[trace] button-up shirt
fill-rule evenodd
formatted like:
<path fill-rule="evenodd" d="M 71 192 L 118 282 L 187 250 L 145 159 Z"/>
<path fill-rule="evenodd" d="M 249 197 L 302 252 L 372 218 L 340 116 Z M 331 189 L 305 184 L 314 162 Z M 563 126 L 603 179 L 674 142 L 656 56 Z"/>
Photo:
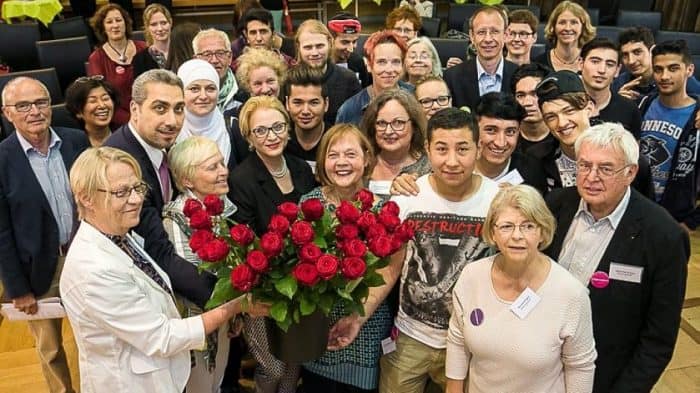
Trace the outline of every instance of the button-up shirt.
<path fill-rule="evenodd" d="M 47 154 L 42 153 L 36 149 L 18 132 L 16 134 L 19 142 L 42 189 L 50 207 L 57 224 L 60 244 L 65 245 L 69 241 L 73 227 L 74 213 L 73 197 L 70 188 L 69 178 L 60 150 L 62 140 L 53 130 L 49 129 L 50 134 L 49 147 Z"/>
<path fill-rule="evenodd" d="M 479 85 L 479 92 L 480 96 L 492 92 L 500 92 L 501 90 L 503 77 L 504 61 L 502 57 L 500 61 L 496 71 L 494 74 L 489 74 L 482 66 L 478 57 L 476 61 L 477 73 L 477 77 Z"/>
<path fill-rule="evenodd" d="M 150 145 L 138 134 L 130 122 L 128 126 L 130 130 L 136 139 L 145 151 L 150 160 L 152 164 L 159 181 L 159 184 L 163 184 L 159 171 L 160 167 L 166 153 L 161 149 L 156 148 Z M 164 202 L 165 203 L 169 202 L 172 198 L 172 189 L 170 194 Z"/>
<path fill-rule="evenodd" d="M 629 186 L 623 197 L 616 208 L 607 216 L 596 221 L 590 212 L 587 203 L 581 198 L 578 209 L 569 228 L 559 256 L 559 264 L 565 268 L 575 277 L 586 286 L 598 265 L 613 236 L 616 229 L 629 204 L 631 192 Z"/>

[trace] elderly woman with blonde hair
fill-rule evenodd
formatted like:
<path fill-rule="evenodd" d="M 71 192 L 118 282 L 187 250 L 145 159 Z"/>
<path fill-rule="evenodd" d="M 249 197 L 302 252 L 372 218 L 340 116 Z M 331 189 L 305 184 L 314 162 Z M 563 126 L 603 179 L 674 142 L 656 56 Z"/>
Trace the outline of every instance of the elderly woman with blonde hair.
<path fill-rule="evenodd" d="M 497 254 L 466 265 L 454 287 L 452 303 L 453 307 L 447 338 L 446 373 L 448 393 L 462 393 L 468 375 L 468 392 L 506 391 L 511 392 L 533 391 L 542 392 L 592 392 L 596 353 L 593 337 L 590 302 L 586 288 L 562 267 L 541 252 L 551 243 L 555 228 L 555 221 L 537 190 L 526 185 L 504 187 L 494 198 L 482 228 L 482 235 L 485 241 L 499 250 Z"/>
<path fill-rule="evenodd" d="M 173 291 L 168 276 L 143 249 L 143 239 L 129 231 L 139 223 L 141 209 L 148 186 L 142 179 L 139 165 L 133 157 L 118 149 L 103 147 L 86 150 L 75 162 L 70 172 L 70 183 L 81 220 L 81 224 L 68 251 L 60 282 L 60 293 L 78 346 L 81 392 L 100 392 L 108 388 L 111 392 L 130 393 L 165 392 L 180 393 L 184 389 L 190 374 L 190 351 L 202 348 L 205 343 L 205 337 L 242 311 L 241 298 L 236 299 L 196 316 L 182 319 L 173 300 Z M 255 315 L 266 315 L 266 308 L 261 306 L 249 310 Z"/>

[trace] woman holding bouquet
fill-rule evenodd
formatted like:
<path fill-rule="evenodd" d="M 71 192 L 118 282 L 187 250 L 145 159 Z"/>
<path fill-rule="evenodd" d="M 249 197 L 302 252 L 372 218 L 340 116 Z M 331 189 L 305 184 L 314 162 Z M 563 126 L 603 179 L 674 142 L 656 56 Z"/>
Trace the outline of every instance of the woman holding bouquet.
<path fill-rule="evenodd" d="M 237 209 L 226 196 L 229 189 L 227 181 L 228 170 L 217 144 L 208 138 L 201 136 L 191 136 L 170 148 L 168 160 L 175 183 L 180 193 L 176 199 L 164 206 L 163 215 L 163 224 L 177 254 L 197 266 L 202 262 L 190 246 L 190 242 L 196 242 L 190 225 L 195 224 L 197 217 L 192 214 L 189 224 L 184 211 L 190 208 L 187 201 L 193 199 L 204 204 L 209 213 L 219 213 L 224 217 L 230 216 Z M 229 347 L 228 329 L 224 327 L 208 336 L 206 349 L 202 351 L 193 351 L 194 363 L 187 386 L 188 391 L 216 393 L 219 388 L 227 362 Z M 202 310 L 186 301 L 185 317 L 201 314 Z"/>
<path fill-rule="evenodd" d="M 316 184 L 309 165 L 303 160 L 283 153 L 289 139 L 289 117 L 282 103 L 275 97 L 263 95 L 250 98 L 240 110 L 240 130 L 254 154 L 250 154 L 233 170 L 229 180 L 231 187 L 228 196 L 238 208 L 232 217 L 236 222 L 247 224 L 260 236 L 265 233 L 271 217 L 277 210 L 277 206 L 284 202 L 298 203 L 301 196 L 309 192 Z M 243 332 L 250 349 L 258 364 L 255 374 L 256 392 L 295 392 L 298 378 L 299 366 L 284 363 L 275 358 L 270 352 L 267 337 L 265 318 L 249 318 L 245 317 Z"/>

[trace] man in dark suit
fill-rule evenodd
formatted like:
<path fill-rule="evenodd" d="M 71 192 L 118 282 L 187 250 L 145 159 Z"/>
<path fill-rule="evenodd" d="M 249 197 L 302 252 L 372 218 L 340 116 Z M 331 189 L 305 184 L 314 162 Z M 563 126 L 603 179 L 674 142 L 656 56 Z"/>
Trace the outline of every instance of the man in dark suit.
<path fill-rule="evenodd" d="M 634 137 L 619 124 L 604 123 L 593 127 L 580 136 L 576 142 L 577 188 L 558 189 L 548 195 L 547 202 L 557 221 L 557 231 L 547 253 L 588 287 L 591 301 L 594 337 L 598 354 L 593 392 L 650 392 L 671 359 L 679 327 L 681 309 L 684 298 L 690 249 L 688 235 L 665 210 L 630 187 L 638 169 L 638 147 Z"/>
<path fill-rule="evenodd" d="M 476 57 L 458 65 L 449 68 L 445 71 L 444 78 L 451 92 L 454 107 L 467 107 L 475 109 L 481 95 L 496 91 L 508 92 L 511 85 L 511 77 L 518 66 L 506 60 L 503 55 L 504 37 L 506 26 L 506 15 L 498 8 L 490 6 L 485 6 L 476 11 L 470 20 L 470 40 L 477 53 Z"/>
<path fill-rule="evenodd" d="M 199 306 L 203 306 L 209 298 L 214 285 L 214 277 L 206 273 L 199 274 L 196 267 L 177 255 L 164 230 L 161 217 L 163 206 L 172 199 L 174 188 L 167 165 L 166 149 L 173 145 L 183 125 L 185 105 L 182 81 L 170 71 L 156 69 L 145 72 L 136 79 L 132 87 L 132 100 L 130 104 L 131 121 L 114 132 L 104 145 L 121 149 L 131 154 L 139 163 L 144 181 L 149 185 L 150 190 L 144 201 L 139 224 L 134 231 L 145 239 L 145 250 L 168 274 L 175 290 Z"/>
<path fill-rule="evenodd" d="M 2 89 L 2 112 L 17 130 L 0 144 L 0 276 L 4 290 L 0 286 L 0 296 L 10 300 L 16 308 L 28 314 L 35 314 L 38 310 L 37 299 L 59 296 L 58 282 L 67 248 L 77 223 L 69 181 L 68 172 L 78 155 L 90 145 L 84 133 L 79 130 L 64 128 L 51 128 L 51 105 L 48 89 L 40 82 L 32 78 L 20 77 L 12 80 Z M 29 327 L 35 339 L 43 374 L 51 392 L 73 392 L 61 334 L 62 319 L 29 320 Z"/>

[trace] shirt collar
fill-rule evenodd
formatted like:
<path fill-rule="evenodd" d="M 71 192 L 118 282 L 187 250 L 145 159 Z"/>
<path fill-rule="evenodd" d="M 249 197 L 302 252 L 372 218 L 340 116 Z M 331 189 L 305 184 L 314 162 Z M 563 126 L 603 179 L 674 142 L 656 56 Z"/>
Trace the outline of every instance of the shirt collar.
<path fill-rule="evenodd" d="M 25 155 L 32 151 L 42 154 L 32 146 L 29 141 L 23 137 L 21 133 L 16 132 L 17 137 L 20 144 Z M 60 149 L 62 142 L 61 138 L 59 137 L 51 127 L 49 127 L 50 137 L 49 146 L 49 150 L 53 150 L 55 147 Z"/>
<path fill-rule="evenodd" d="M 480 78 L 483 74 L 490 75 L 486 71 L 482 66 L 478 57 L 476 59 L 477 73 L 477 77 Z M 504 65 L 503 57 L 501 57 L 500 61 L 495 74 L 502 78 L 503 77 L 503 73 Z"/>
<path fill-rule="evenodd" d="M 614 210 L 609 215 L 597 221 L 601 222 L 606 219 L 609 222 L 613 229 L 616 229 L 624 214 L 628 206 L 631 194 L 631 190 L 629 186 L 628 186 L 623 197 Z M 587 203 L 581 198 L 578 209 L 576 213 L 575 217 L 582 215 L 586 215 L 594 221 L 593 217 L 589 211 Z"/>
<path fill-rule="evenodd" d="M 164 155 L 163 150 L 154 147 L 145 142 L 142 138 L 134 128 L 130 121 L 128 124 L 130 130 L 136 139 L 145 151 L 153 165 L 156 169 L 160 168 Z"/>

